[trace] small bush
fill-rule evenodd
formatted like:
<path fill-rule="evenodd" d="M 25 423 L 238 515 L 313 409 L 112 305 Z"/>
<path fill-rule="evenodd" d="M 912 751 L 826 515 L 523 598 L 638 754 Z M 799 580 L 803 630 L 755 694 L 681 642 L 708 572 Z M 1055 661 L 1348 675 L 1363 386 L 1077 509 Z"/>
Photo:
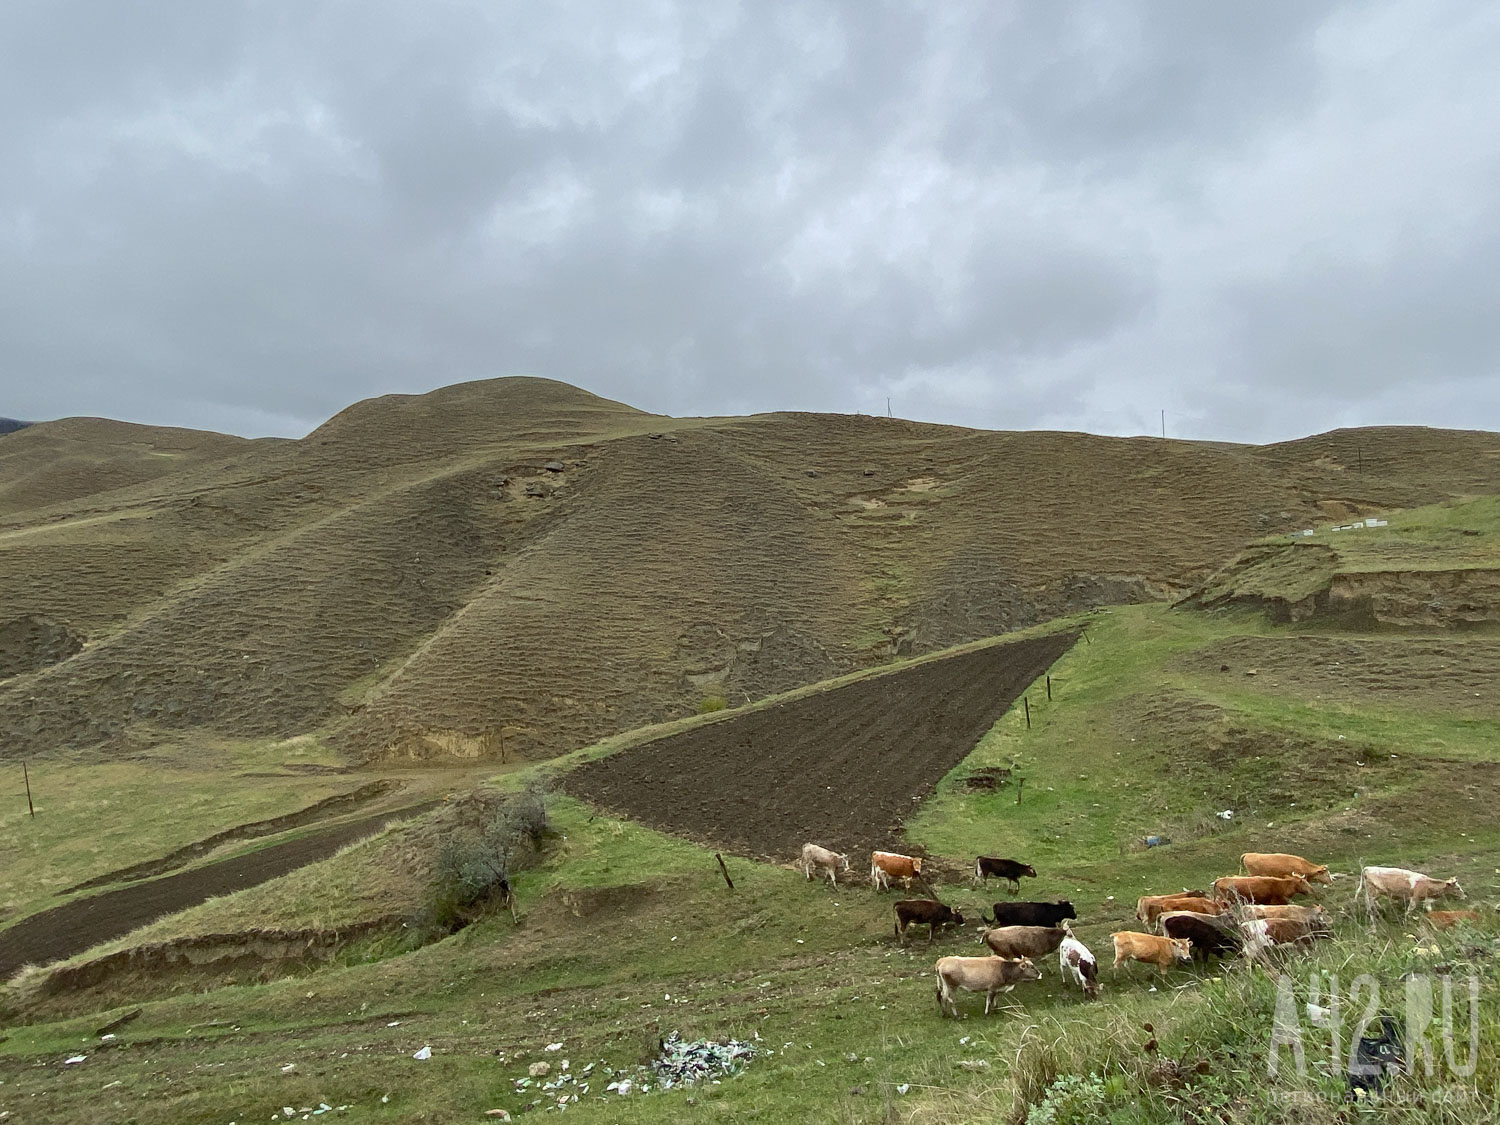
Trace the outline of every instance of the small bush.
<path fill-rule="evenodd" d="M 512 874 L 540 849 L 548 828 L 545 791 L 534 783 L 496 808 L 475 827 L 460 829 L 442 843 L 434 867 L 433 882 L 421 921 L 426 928 L 450 933 L 495 908 L 513 905 Z"/>
<path fill-rule="evenodd" d="M 698 714 L 706 714 L 726 709 L 728 705 L 727 700 L 722 696 L 707 696 L 700 700 L 698 707 Z"/>

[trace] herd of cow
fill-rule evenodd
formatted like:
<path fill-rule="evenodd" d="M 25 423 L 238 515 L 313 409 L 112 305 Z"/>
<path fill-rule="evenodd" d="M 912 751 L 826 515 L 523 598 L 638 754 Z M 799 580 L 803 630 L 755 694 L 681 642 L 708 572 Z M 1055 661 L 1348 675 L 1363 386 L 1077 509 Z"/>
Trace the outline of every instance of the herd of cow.
<path fill-rule="evenodd" d="M 1115 971 L 1131 960 L 1153 965 L 1162 973 L 1177 963 L 1241 956 L 1256 962 L 1274 947 L 1308 943 L 1332 935 L 1324 906 L 1292 904 L 1292 898 L 1314 894 L 1314 884 L 1332 885 L 1328 867 L 1288 853 L 1246 853 L 1240 857 L 1245 874 L 1214 879 L 1210 891 L 1188 890 L 1172 894 L 1142 896 L 1137 902 L 1136 919 L 1161 932 L 1123 931 L 1112 933 Z M 985 957 L 941 957 L 936 963 L 938 1005 L 943 1014 L 957 1015 L 956 991 L 985 992 L 985 1015 L 990 1013 L 996 993 L 1010 991 L 1017 983 L 1042 977 L 1036 961 L 1056 950 L 1062 975 L 1091 999 L 1099 996 L 1098 967 L 1092 952 L 1073 935 L 1069 921 L 1078 918 L 1071 902 L 995 902 L 980 938 L 991 952 Z M 1361 872 L 1355 898 L 1371 918 L 1382 901 L 1428 908 L 1427 920 L 1439 929 L 1479 918 L 1478 912 L 1430 910 L 1432 902 L 1450 895 L 1465 897 L 1457 879 L 1440 880 L 1403 868 L 1367 866 Z M 910 899 L 895 902 L 895 934 L 903 943 L 909 926 L 926 925 L 929 943 L 940 929 L 965 925 L 964 915 L 934 897 Z M 895 879 L 908 889 L 913 880 L 922 881 L 923 858 L 876 850 L 871 856 L 870 881 L 875 890 L 886 890 Z M 976 885 L 993 877 L 1007 881 L 1011 895 L 1019 894 L 1020 878 L 1036 878 L 1033 866 L 1015 860 L 983 856 L 976 859 L 973 878 Z M 803 846 L 801 866 L 809 881 L 817 871 L 836 886 L 838 873 L 851 870 L 848 856 L 810 843 Z"/>

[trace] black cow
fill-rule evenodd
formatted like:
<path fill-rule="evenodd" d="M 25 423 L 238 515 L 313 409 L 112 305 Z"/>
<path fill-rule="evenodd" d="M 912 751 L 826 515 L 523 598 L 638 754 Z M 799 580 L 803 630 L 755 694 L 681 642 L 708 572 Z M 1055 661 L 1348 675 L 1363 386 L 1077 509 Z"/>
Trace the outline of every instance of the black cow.
<path fill-rule="evenodd" d="M 895 934 L 904 942 L 905 929 L 912 924 L 924 924 L 929 926 L 929 943 L 937 930 L 948 925 L 959 926 L 966 924 L 962 914 L 939 902 L 926 899 L 898 901 L 893 905 L 896 913 Z"/>
<path fill-rule="evenodd" d="M 1161 916 L 1162 931 L 1169 938 L 1191 940 L 1193 957 L 1206 963 L 1210 956 L 1221 958 L 1240 954 L 1243 947 L 1243 939 L 1230 924 L 1218 922 L 1211 916 L 1197 914 L 1190 912 L 1169 912 Z"/>
<path fill-rule="evenodd" d="M 1007 880 L 1010 885 L 1010 893 L 1015 894 L 1019 892 L 1019 880 L 1022 876 L 1035 878 L 1037 874 L 1033 866 L 1013 860 L 979 855 L 976 860 L 974 878 L 976 883 L 983 881 L 987 884 L 988 877 L 993 876 Z"/>
<path fill-rule="evenodd" d="M 993 904 L 993 918 L 981 917 L 986 924 L 994 926 L 1024 925 L 1031 926 L 1056 927 L 1065 919 L 1077 919 L 1077 914 L 1071 902 L 1063 900 L 1054 903 L 1040 902 L 997 902 Z"/>

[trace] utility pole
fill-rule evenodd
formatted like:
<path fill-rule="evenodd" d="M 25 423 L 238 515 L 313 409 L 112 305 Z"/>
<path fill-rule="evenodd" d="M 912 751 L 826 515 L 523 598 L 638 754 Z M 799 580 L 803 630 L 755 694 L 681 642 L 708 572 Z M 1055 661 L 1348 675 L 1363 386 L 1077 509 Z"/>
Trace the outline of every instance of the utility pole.
<path fill-rule="evenodd" d="M 1165 412 L 1163 408 L 1161 412 L 1161 435 L 1164 440 L 1165 437 Z"/>
<path fill-rule="evenodd" d="M 893 417 L 891 409 L 891 400 L 889 396 L 887 398 L 887 414 L 888 418 Z"/>

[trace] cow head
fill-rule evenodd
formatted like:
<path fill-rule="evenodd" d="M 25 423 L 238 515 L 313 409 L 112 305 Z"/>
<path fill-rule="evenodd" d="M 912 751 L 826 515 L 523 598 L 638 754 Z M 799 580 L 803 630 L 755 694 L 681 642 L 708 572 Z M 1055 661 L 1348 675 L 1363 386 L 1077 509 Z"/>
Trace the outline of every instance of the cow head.
<path fill-rule="evenodd" d="M 1192 958 L 1191 949 L 1191 941 L 1187 939 L 1169 939 L 1173 948 L 1173 953 L 1176 961 L 1183 963 L 1190 963 Z"/>
<path fill-rule="evenodd" d="M 1306 877 L 1310 882 L 1314 882 L 1326 885 L 1331 885 L 1333 880 L 1329 870 L 1328 865 L 1319 865 L 1309 872 Z"/>
<path fill-rule="evenodd" d="M 850 870 L 850 860 L 847 854 L 841 854 L 836 857 L 842 871 L 847 872 Z"/>
<path fill-rule="evenodd" d="M 1033 866 L 1028 864 L 1022 866 L 1022 871 L 1025 876 L 1036 878 L 1037 874 Z"/>
<path fill-rule="evenodd" d="M 1072 903 L 1068 900 L 1057 900 L 1056 905 L 1061 908 L 1062 919 L 1077 918 L 1076 911 Z"/>
<path fill-rule="evenodd" d="M 1040 971 L 1029 957 L 1021 957 L 1015 962 L 1018 969 L 1018 980 L 1040 980 L 1042 975 Z"/>
<path fill-rule="evenodd" d="M 912 866 L 914 871 L 920 874 L 922 872 L 923 858 L 919 856 L 912 858 Z"/>
<path fill-rule="evenodd" d="M 950 909 L 950 919 L 952 924 L 958 926 L 962 926 L 966 924 L 965 919 L 961 912 L 955 909 Z"/>
<path fill-rule="evenodd" d="M 1444 894 L 1454 894 L 1461 899 L 1466 899 L 1466 894 L 1463 890 L 1456 877 L 1444 881 Z"/>

